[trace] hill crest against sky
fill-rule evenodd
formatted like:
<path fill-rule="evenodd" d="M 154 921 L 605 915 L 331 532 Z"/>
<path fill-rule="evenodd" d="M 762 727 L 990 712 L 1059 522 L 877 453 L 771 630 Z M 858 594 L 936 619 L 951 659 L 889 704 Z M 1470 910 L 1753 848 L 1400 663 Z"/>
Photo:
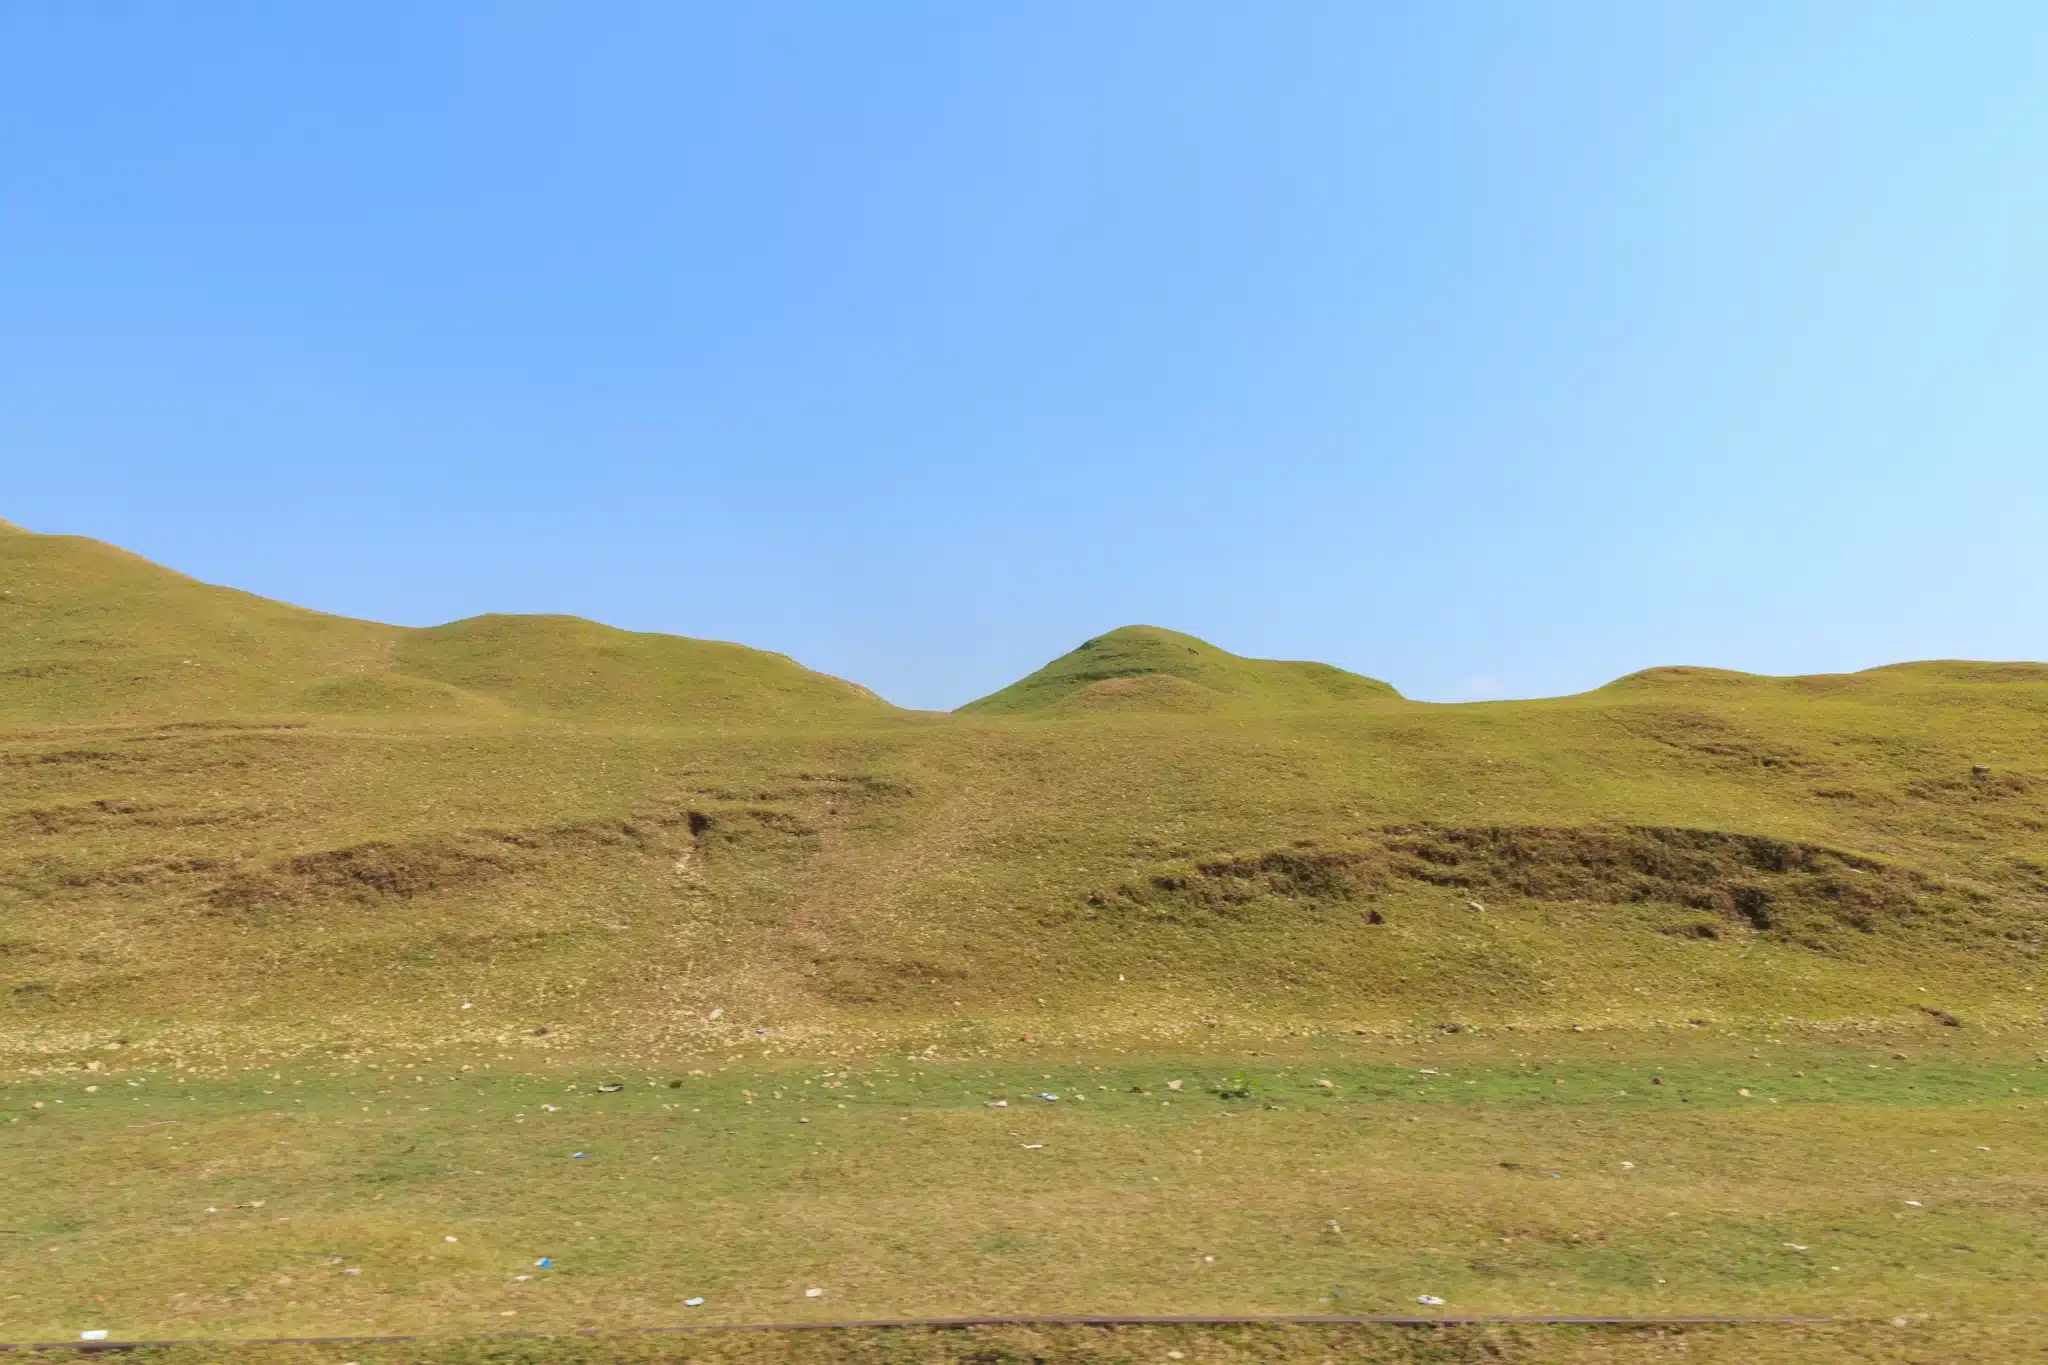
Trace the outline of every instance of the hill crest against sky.
<path fill-rule="evenodd" d="M 619 629 L 574 616 L 487 614 L 422 629 L 329 615 L 196 580 L 117 547 L 83 537 L 37 534 L 0 520 L 0 621 L 6 628 L 0 659 L 10 681 L 0 713 L 45 720 L 178 711 L 479 714 L 506 712 L 641 723 L 695 716 L 729 723 L 905 714 L 858 684 L 815 672 L 784 656 L 736 644 Z M 1322 663 L 1245 658 L 1187 634 L 1134 624 L 1097 636 L 1019 680 L 958 709 L 982 715 L 1257 708 L 1287 710 L 1404 700 L 1392 685 Z M 1931 660 L 1845 674 L 1781 679 L 1701 667 L 1657 667 L 1620 677 L 1599 691 L 1772 685 L 1832 692 L 1889 675 L 1938 674 L 1950 681 L 2039 679 L 2048 665 Z"/>

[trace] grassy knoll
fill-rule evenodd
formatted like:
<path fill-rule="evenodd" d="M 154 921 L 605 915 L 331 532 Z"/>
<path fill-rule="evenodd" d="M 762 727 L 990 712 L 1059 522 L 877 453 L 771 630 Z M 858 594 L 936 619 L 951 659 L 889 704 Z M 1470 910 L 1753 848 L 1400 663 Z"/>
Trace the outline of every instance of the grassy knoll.
<path fill-rule="evenodd" d="M 1321 663 L 1260 660 L 1235 655 L 1194 637 L 1151 626 L 1128 626 L 1090 640 L 1019 681 L 961 708 L 963 712 L 992 714 L 1069 713 L 1076 711 L 1201 711 L 1217 709 L 1290 710 L 1364 699 L 1399 699 L 1390 685 Z"/>
<path fill-rule="evenodd" d="M 72 1333 L 102 1317 L 124 1337 L 556 1330 L 728 1321 L 1008 1312 L 1398 1312 L 1432 1292 L 1453 1312 L 1810 1312 L 1882 1328 L 1899 1359 L 2011 1358 L 2042 1296 L 2043 925 L 2048 925 L 2048 667 L 1944 662 L 1789 680 L 1672 667 L 1554 701 L 1435 707 L 1323 666 L 1250 660 L 1150 627 L 1113 632 L 961 714 L 910 713 L 774 654 L 551 618 L 485 617 L 424 631 L 342 620 L 194 582 L 103 545 L 0 528 L 0 1227 L 0 1340 Z M 1665 1337 L 1494 1333 L 1417 1337 L 1182 1334 L 1187 1359 L 1384 1358 L 1665 1359 Z M 1024 1335 L 789 1339 L 821 1359 L 1031 1359 Z M 1159 1358 L 1148 1330 L 1058 1338 L 1075 1358 Z M 1679 1338 L 1695 1360 L 1759 1355 L 1746 1330 Z M 1880 1336 L 1831 1326 L 1785 1347 L 1822 1360 Z M 699 1359 L 753 1359 L 770 1347 L 723 1339 Z"/>

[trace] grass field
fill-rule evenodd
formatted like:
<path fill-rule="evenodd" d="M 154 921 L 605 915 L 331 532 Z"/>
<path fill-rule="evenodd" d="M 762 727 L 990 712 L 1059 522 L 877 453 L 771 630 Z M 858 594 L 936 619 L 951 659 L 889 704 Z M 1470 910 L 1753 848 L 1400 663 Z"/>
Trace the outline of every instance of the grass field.
<path fill-rule="evenodd" d="M 1381 1313 L 1444 1297 L 1443 1312 L 1821 1314 L 1833 1325 L 1650 1335 L 1501 1327 L 1404 1336 L 1172 1329 L 776 1339 L 817 1358 L 1394 1359 L 2015 1359 L 2039 1348 L 2047 1079 L 2040 946 L 2048 905 L 2048 666 L 1944 662 L 1796 680 L 1663 668 L 1556 701 L 1432 707 L 1326 666 L 1248 660 L 1151 627 L 1113 632 L 959 714 L 911 713 L 775 655 L 552 618 L 485 617 L 423 632 L 332 618 L 193 582 L 103 545 L 0 529 L 0 1340 L 76 1335 L 196 1337 L 619 1329 L 715 1322 L 1009 1313 Z M 668 1358 L 683 1345 L 619 1341 L 502 1358 Z M 689 1338 L 698 1359 L 767 1359 L 766 1338 Z M 466 1359 L 454 1340 L 317 1359 Z"/>

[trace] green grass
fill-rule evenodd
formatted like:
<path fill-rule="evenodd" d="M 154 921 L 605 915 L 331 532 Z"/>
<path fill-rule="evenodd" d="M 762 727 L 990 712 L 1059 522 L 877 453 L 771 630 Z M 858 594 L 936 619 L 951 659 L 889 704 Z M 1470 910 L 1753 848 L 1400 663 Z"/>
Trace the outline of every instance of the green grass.
<path fill-rule="evenodd" d="M 366 715 L 408 719 L 459 716 L 500 723 L 523 717 L 557 717 L 614 723 L 785 724 L 856 718 L 892 710 L 864 689 L 805 669 L 785 657 L 737 645 L 623 631 L 570 617 L 488 615 L 420 631 L 325 615 L 191 580 L 112 547 L 75 537 L 38 536 L 0 522 L 0 679 L 0 721 L 56 722 L 259 714 Z"/>
<path fill-rule="evenodd" d="M 1318 1057 L 1215 1056 L 1178 1063 L 1080 1055 L 992 1065 L 897 1059 L 799 1067 L 735 1060 L 628 1073 L 593 1064 L 539 1070 L 512 1053 L 362 1058 L 205 1076 L 124 1064 L 7 1086 L 0 1165 L 10 1225 L 0 1337 L 59 1340 L 110 1322 L 135 1337 L 587 1329 L 623 1325 L 1036 1313 L 1404 1313 L 1430 1292 L 1463 1313 L 1720 1313 L 1971 1319 L 2030 1313 L 2043 1301 L 2048 1155 L 2038 1142 L 2048 1068 L 1963 1059 L 1899 1063 L 1872 1049 L 1776 1046 L 1762 1061 L 1708 1045 L 1655 1061 L 1603 1059 L 1590 1045 L 1536 1053 L 1471 1040 L 1400 1060 L 1333 1043 Z"/>
<path fill-rule="evenodd" d="M 144 1336 L 485 1329 L 668 1324 L 693 1285 L 726 1320 L 1005 1311 L 1373 1311 L 1434 1291 L 1474 1311 L 1815 1311 L 1855 1322 L 1921 1314 L 2003 1344 L 2040 1295 L 2042 935 L 2048 904 L 2048 667 L 1943 662 L 1790 680 L 1672 667 L 1553 701 L 1434 707 L 1326 666 L 1249 660 L 1149 627 L 1113 632 L 960 714 L 909 713 L 774 654 L 545 617 L 485 617 L 420 631 L 324 616 L 192 581 L 103 545 L 0 528 L 0 1059 L 6 1268 L 0 1339 L 73 1330 L 101 1309 Z M 578 1248 L 560 1275 L 510 1288 L 508 1261 L 540 1242 Z M 1626 1358 L 1643 1340 L 1557 1337 L 1525 1358 Z M 1088 1085 L 1088 1100 L 983 1108 L 985 1097 Z M 327 1270 L 329 1252 L 371 1257 L 359 1278 Z M 808 1279 L 831 1281 L 821 1306 L 788 1297 Z M 544 1132 L 596 1153 L 572 1167 Z M 1831 1247 L 1827 1270 L 1782 1243 Z M 1124 1350 L 1111 1333 L 1060 1350 Z"/>
<path fill-rule="evenodd" d="M 1259 660 L 1237 656 L 1189 635 L 1150 626 L 1127 626 L 1095 638 L 1008 687 L 961 708 L 964 712 L 994 714 L 1093 711 L 1205 711 L 1219 709 L 1289 710 L 1371 699 L 1399 700 L 1391 686 L 1320 663 Z"/>

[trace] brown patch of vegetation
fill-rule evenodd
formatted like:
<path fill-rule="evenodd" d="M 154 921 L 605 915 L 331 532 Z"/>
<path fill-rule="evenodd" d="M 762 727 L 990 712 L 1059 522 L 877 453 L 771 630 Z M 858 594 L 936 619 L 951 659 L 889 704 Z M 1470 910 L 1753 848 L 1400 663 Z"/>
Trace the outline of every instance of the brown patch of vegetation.
<path fill-rule="evenodd" d="M 1294 849 L 1208 860 L 1086 897 L 1093 912 L 1122 910 L 1176 922 L 1250 918 L 1278 905 L 1313 908 L 1374 899 L 1403 882 L 1534 901 L 1669 905 L 1696 912 L 1664 932 L 1714 940 L 1732 929 L 1774 933 L 1813 947 L 1828 947 L 1831 930 L 1871 933 L 1922 918 L 1935 903 L 1972 898 L 1921 874 L 1849 852 L 1758 835 L 1659 827 L 1399 826 L 1378 832 L 1365 846 L 1343 850 Z"/>
<path fill-rule="evenodd" d="M 1974 777 L 1946 778 L 1921 778 L 1908 783 L 1905 788 L 1906 795 L 1915 799 L 1960 804 L 1969 804 L 2031 795 L 2042 785 L 2035 779 L 2022 774 L 2013 773 Z"/>
<path fill-rule="evenodd" d="M 1716 714 L 1702 710 L 1645 706 L 1617 713 L 1613 722 L 1628 733 L 1686 754 L 1714 760 L 1718 766 L 1779 771 L 1813 771 L 1823 766 L 1818 761 L 1792 746 L 1751 733 Z"/>
<path fill-rule="evenodd" d="M 382 900 L 408 900 L 442 890 L 477 885 L 515 872 L 522 864 L 509 850 L 518 846 L 508 839 L 505 852 L 479 852 L 450 839 L 400 842 L 375 841 L 279 859 L 260 871 L 238 872 L 212 889 L 205 899 L 218 910 L 245 911 L 314 899 L 339 899 L 365 904 Z"/>

